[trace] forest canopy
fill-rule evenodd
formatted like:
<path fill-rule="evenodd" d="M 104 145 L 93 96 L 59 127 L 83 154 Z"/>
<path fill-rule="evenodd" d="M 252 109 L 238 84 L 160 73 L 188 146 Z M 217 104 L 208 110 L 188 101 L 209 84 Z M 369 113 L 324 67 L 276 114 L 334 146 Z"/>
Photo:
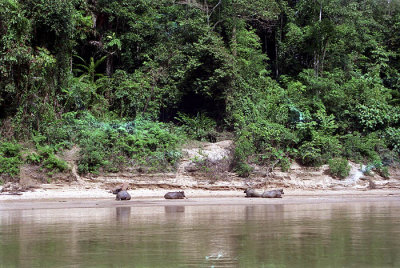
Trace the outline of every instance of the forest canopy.
<path fill-rule="evenodd" d="M 151 165 L 155 171 L 172 168 L 180 157 L 180 141 L 187 139 L 215 141 L 226 133 L 233 133 L 235 138 L 235 171 L 244 176 L 251 174 L 251 163 L 286 169 L 294 159 L 305 165 L 319 166 L 333 159 L 345 159 L 371 165 L 381 170 L 400 161 L 400 0 L 190 0 L 126 0 L 0 0 L 0 173 L 17 178 L 19 164 L 29 162 L 61 171 L 67 167 L 54 156 L 59 151 L 77 144 L 80 148 L 79 172 L 115 171 L 134 165 Z M 30 142 L 35 148 L 35 154 L 23 154 L 22 142 Z"/>

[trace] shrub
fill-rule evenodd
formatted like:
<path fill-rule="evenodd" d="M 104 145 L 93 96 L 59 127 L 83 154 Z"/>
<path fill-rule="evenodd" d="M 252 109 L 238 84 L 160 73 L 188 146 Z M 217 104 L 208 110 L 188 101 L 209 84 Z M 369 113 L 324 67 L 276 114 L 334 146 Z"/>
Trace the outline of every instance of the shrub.
<path fill-rule="evenodd" d="M 202 113 L 198 113 L 195 117 L 193 117 L 183 113 L 178 113 L 178 117 L 175 118 L 182 123 L 182 128 L 190 138 L 202 141 L 206 141 L 215 142 L 216 140 L 216 122 Z"/>
<path fill-rule="evenodd" d="M 382 139 L 378 135 L 377 133 L 371 133 L 366 136 L 361 136 L 361 134 L 357 132 L 352 133 L 354 134 L 347 134 L 341 138 L 343 145 L 343 150 L 342 155 L 347 158 L 352 159 L 356 161 L 361 161 L 365 160 L 372 161 L 379 158 L 379 154 L 376 150 L 379 148 L 386 147 L 383 143 Z"/>
<path fill-rule="evenodd" d="M 393 128 L 391 127 L 387 129 L 385 133 L 387 143 L 389 148 L 390 148 L 395 152 L 398 154 L 400 154 L 400 128 Z"/>
<path fill-rule="evenodd" d="M 387 179 L 390 177 L 388 166 L 385 166 L 381 159 L 376 159 L 376 160 L 369 164 L 365 167 L 366 174 L 370 175 L 371 170 L 375 170 L 379 175 Z"/>
<path fill-rule="evenodd" d="M 240 163 L 239 163 L 235 166 L 234 171 L 241 177 L 249 177 L 251 173 L 253 170 L 253 168 L 249 165 L 246 163 L 242 162 Z"/>
<path fill-rule="evenodd" d="M 20 170 L 20 166 L 22 163 L 21 151 L 21 147 L 19 144 L 11 142 L 1 142 L 0 140 L 0 175 L 3 174 L 7 175 L 11 177 L 15 177 L 19 175 Z"/>
<path fill-rule="evenodd" d="M 329 165 L 330 174 L 341 179 L 342 179 L 348 176 L 351 168 L 349 164 L 348 165 L 348 160 L 341 158 L 333 158 L 335 159 L 331 159 L 328 161 Z"/>
<path fill-rule="evenodd" d="M 35 164 L 40 164 L 40 163 L 42 159 L 42 157 L 37 153 L 33 152 L 26 155 L 26 160 L 28 163 Z"/>
<path fill-rule="evenodd" d="M 105 159 L 107 159 L 107 153 L 105 150 L 103 142 L 99 142 L 98 138 L 94 135 L 91 137 L 94 139 L 89 139 L 82 141 L 80 145 L 81 145 L 80 158 L 78 162 L 78 173 L 96 173 L 100 167 L 106 167 L 109 162 Z"/>
<path fill-rule="evenodd" d="M 78 169 L 80 173 L 97 172 L 101 169 L 111 172 L 116 172 L 121 169 L 129 163 L 136 166 L 143 166 L 152 167 L 153 170 L 165 170 L 165 168 L 173 168 L 181 155 L 178 149 L 179 143 L 184 140 L 181 133 L 171 128 L 166 124 L 140 119 L 128 122 L 120 122 L 116 121 L 110 122 L 93 122 L 89 124 L 87 129 L 81 130 L 76 135 L 78 143 L 81 148 L 81 157 L 78 163 Z"/>
<path fill-rule="evenodd" d="M 293 146 L 297 139 L 293 132 L 289 129 L 279 124 L 270 122 L 265 120 L 258 120 L 257 122 L 249 124 L 240 134 L 236 141 L 235 156 L 235 169 L 238 174 L 247 175 L 252 169 L 245 163 L 254 163 L 263 165 L 272 170 L 278 163 L 283 169 L 287 170 L 290 163 L 289 158 L 291 150 L 289 146 Z"/>
<path fill-rule="evenodd" d="M 287 157 L 282 157 L 284 158 L 280 159 L 279 166 L 280 166 L 282 171 L 284 172 L 288 172 L 290 170 L 291 162 L 289 158 Z"/>
<path fill-rule="evenodd" d="M 64 171 L 68 169 L 68 164 L 63 160 L 58 158 L 55 154 L 55 149 L 53 146 L 47 145 L 42 146 L 41 143 L 44 143 L 45 137 L 41 135 L 34 136 L 34 140 L 36 143 L 36 148 L 37 152 L 29 153 L 26 157 L 26 162 L 33 164 L 41 164 L 45 168 L 50 171 L 56 171 L 60 172 Z"/>
<path fill-rule="evenodd" d="M 329 158 L 335 157 L 339 155 L 341 146 L 338 140 L 335 136 L 331 136 L 320 134 L 322 133 L 315 132 L 311 141 L 305 142 L 299 147 L 298 153 L 298 157 L 302 164 L 309 166 L 319 166 L 327 162 Z"/>
<path fill-rule="evenodd" d="M 0 174 L 4 174 L 13 177 L 17 177 L 19 174 L 20 170 L 20 166 L 22 163 L 21 158 L 19 157 L 5 157 L 0 155 Z"/>
<path fill-rule="evenodd" d="M 49 155 L 49 157 L 43 161 L 43 165 L 46 169 L 54 171 L 55 170 L 59 171 L 60 172 L 64 171 L 68 169 L 68 167 L 67 163 L 63 160 L 60 159 L 53 154 L 51 155 Z"/>
<path fill-rule="evenodd" d="M 80 148 L 80 158 L 78 161 L 78 171 L 81 173 L 95 173 L 101 170 L 112 172 L 116 172 L 122 169 L 128 165 L 152 167 L 153 170 L 163 170 L 175 167 L 178 160 L 181 156 L 179 148 L 179 144 L 186 139 L 181 128 L 171 126 L 167 124 L 151 121 L 139 118 L 134 121 L 108 121 L 100 120 L 96 118 L 88 112 L 70 112 L 63 115 L 62 119 L 54 122 L 43 129 L 41 133 L 36 133 L 33 137 L 41 161 L 45 161 L 49 156 L 62 149 L 71 147 L 72 144 L 77 144 Z M 59 167 L 53 158 L 46 162 L 54 164 L 54 167 Z M 37 156 L 29 156 L 32 161 L 37 161 Z"/>
<path fill-rule="evenodd" d="M 379 168 L 377 168 L 377 170 L 378 174 L 384 178 L 387 179 L 391 178 L 390 177 L 389 170 L 387 166 L 383 166 Z"/>

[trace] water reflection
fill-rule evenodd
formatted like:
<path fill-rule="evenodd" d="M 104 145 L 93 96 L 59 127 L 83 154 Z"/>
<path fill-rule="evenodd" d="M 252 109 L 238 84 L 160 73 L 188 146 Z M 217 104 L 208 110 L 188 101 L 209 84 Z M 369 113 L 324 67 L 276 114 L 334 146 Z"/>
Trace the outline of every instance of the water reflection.
<path fill-rule="evenodd" d="M 165 206 L 164 209 L 165 209 L 165 213 L 181 213 L 185 212 L 185 207 L 183 206 Z"/>
<path fill-rule="evenodd" d="M 129 222 L 129 220 L 131 216 L 131 208 L 129 207 L 116 207 L 116 220 L 120 222 Z"/>
<path fill-rule="evenodd" d="M 309 266 L 324 267 L 362 266 L 375 267 L 400 266 L 400 260 L 397 253 L 400 249 L 400 205 L 395 203 L 350 204 L 276 205 L 234 206 L 225 205 L 215 206 L 187 206 L 171 205 L 156 207 L 132 207 L 57 209 L 0 211 L 0 267 L 45 267 L 74 266 L 163 267 L 273 267 Z"/>

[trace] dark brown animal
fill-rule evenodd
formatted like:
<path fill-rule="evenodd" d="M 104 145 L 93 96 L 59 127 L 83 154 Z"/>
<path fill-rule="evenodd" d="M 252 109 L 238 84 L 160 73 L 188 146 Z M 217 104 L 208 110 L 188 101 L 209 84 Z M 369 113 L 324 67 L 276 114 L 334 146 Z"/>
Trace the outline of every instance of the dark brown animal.
<path fill-rule="evenodd" d="M 119 191 L 116 195 L 116 200 L 129 200 L 131 199 L 131 195 L 126 191 L 123 190 Z"/>
<path fill-rule="evenodd" d="M 167 199 L 184 199 L 185 197 L 184 191 L 181 191 L 177 192 L 169 192 L 164 195 L 164 198 Z"/>

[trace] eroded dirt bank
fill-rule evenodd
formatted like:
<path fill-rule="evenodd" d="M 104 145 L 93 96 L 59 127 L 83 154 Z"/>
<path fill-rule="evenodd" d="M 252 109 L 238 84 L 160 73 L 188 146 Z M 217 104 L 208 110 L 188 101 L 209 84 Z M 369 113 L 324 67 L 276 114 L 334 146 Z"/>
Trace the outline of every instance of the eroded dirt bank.
<path fill-rule="evenodd" d="M 110 189 L 121 183 L 129 183 L 129 191 L 134 198 L 162 198 L 167 191 L 176 190 L 184 190 L 187 197 L 244 197 L 243 190 L 250 187 L 261 191 L 276 188 L 285 188 L 285 198 L 292 196 L 326 196 L 339 195 L 382 196 L 397 195 L 400 191 L 400 171 L 396 169 L 390 169 L 390 178 L 384 178 L 372 172 L 367 176 L 362 172 L 362 166 L 350 162 L 351 168 L 349 176 L 341 180 L 330 176 L 328 165 L 317 168 L 309 168 L 301 166 L 294 162 L 286 173 L 277 168 L 270 172 L 267 167 L 254 166 L 254 174 L 248 178 L 241 178 L 231 171 L 233 155 L 233 143 L 230 139 L 216 143 L 196 143 L 183 148 L 184 155 L 175 172 L 150 174 L 140 173 L 134 170 L 111 174 L 79 176 L 76 171 L 77 149 L 65 152 L 64 157 L 72 167 L 69 175 L 61 174 L 58 179 L 56 175 L 53 183 L 45 183 L 44 175 L 26 166 L 22 171 L 19 185 L 6 185 L 0 186 L 0 200 L 20 200 L 87 199 L 111 199 L 115 197 L 110 193 Z M 18 191 L 22 189 L 29 189 L 26 191 Z"/>

